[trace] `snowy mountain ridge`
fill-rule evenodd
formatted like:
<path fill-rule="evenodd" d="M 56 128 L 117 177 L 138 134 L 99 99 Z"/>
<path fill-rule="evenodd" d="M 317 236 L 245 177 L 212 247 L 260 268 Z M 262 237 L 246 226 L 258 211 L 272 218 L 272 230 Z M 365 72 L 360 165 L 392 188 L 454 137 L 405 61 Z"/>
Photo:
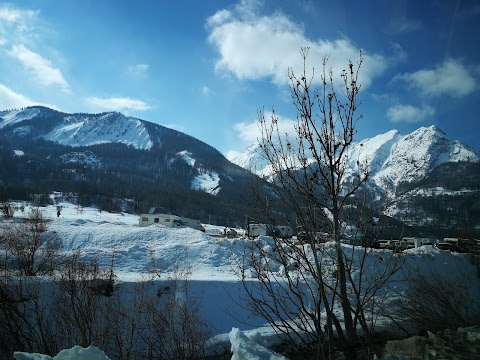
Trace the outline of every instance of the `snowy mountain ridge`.
<path fill-rule="evenodd" d="M 15 133 L 19 135 L 26 135 L 32 132 L 34 125 L 39 125 L 40 119 L 57 115 L 57 122 L 50 125 L 54 126 L 48 129 L 42 134 L 38 135 L 45 140 L 55 142 L 62 145 L 73 147 L 78 147 L 106 143 L 122 143 L 133 146 L 134 148 L 147 150 L 152 147 L 153 142 L 145 126 L 145 122 L 139 119 L 133 117 L 129 117 L 117 112 L 110 112 L 98 114 L 65 114 L 43 107 L 31 107 L 26 109 L 5 111 L 0 112 L 0 129 L 12 126 L 17 126 Z M 32 118 L 38 123 L 31 123 Z"/>
<path fill-rule="evenodd" d="M 405 136 L 395 129 L 382 134 L 354 143 L 349 152 L 349 172 L 353 173 L 357 166 L 357 161 L 368 166 L 371 178 L 377 186 L 383 187 L 386 185 L 394 187 L 402 182 L 412 182 L 425 176 L 436 167 L 447 162 L 475 162 L 480 160 L 480 156 L 478 152 L 469 146 L 458 141 L 449 139 L 445 133 L 437 127 L 433 125 L 428 127 L 422 127 Z M 238 165 L 248 169 L 254 169 L 257 174 L 264 176 L 268 170 L 268 165 L 262 157 L 259 145 L 251 145 L 241 154 L 228 159 Z"/>
<path fill-rule="evenodd" d="M 437 127 L 433 125 L 428 127 L 422 127 L 405 136 L 394 130 L 362 141 L 353 145 L 350 154 L 350 168 L 357 160 L 368 164 L 374 181 L 379 186 L 383 186 L 387 183 L 395 186 L 402 182 L 412 182 L 425 176 L 436 167 L 447 162 L 475 162 L 480 160 L 480 155 L 472 148 L 458 141 L 449 139 L 445 133 Z"/>

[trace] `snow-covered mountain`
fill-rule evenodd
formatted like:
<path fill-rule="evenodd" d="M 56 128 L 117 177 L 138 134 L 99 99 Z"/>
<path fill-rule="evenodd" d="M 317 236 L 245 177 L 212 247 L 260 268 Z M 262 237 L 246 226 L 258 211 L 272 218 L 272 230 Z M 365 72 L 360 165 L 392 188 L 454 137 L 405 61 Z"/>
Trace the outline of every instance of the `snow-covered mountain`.
<path fill-rule="evenodd" d="M 98 114 L 68 114 L 44 107 L 37 106 L 21 109 L 0 111 L 0 167 L 10 170 L 0 172 L 0 184 L 6 184 L 11 194 L 17 185 L 25 192 L 38 191 L 29 188 L 29 184 L 37 186 L 41 183 L 42 189 L 80 192 L 80 186 L 98 201 L 103 197 L 128 198 L 141 198 L 147 209 L 151 206 L 165 207 L 165 211 L 184 211 L 181 215 L 204 219 L 215 218 L 214 212 L 206 214 L 203 208 L 218 208 L 218 206 L 205 206 L 209 202 L 221 202 L 223 209 L 217 215 L 231 219 L 224 221 L 243 221 L 245 214 L 235 214 L 236 210 L 232 205 L 242 202 L 238 184 L 245 182 L 251 173 L 228 161 L 219 151 L 191 136 L 163 126 L 116 112 L 109 112 Z"/>
<path fill-rule="evenodd" d="M 253 145 L 243 154 L 230 158 L 236 165 L 226 159 L 218 150 L 188 135 L 150 122 L 113 112 L 98 114 L 67 114 L 44 107 L 30 107 L 25 109 L 0 111 L 0 196 L 26 199 L 32 194 L 44 193 L 56 190 L 82 194 L 82 203 L 110 211 L 118 211 L 121 205 L 126 210 L 124 199 L 128 199 L 132 211 L 148 210 L 152 206 L 206 222 L 229 224 L 242 224 L 246 216 L 251 216 L 253 199 L 249 187 L 251 170 L 267 178 L 271 171 L 259 148 Z M 368 164 L 370 171 L 370 183 L 376 194 L 388 190 L 397 204 L 390 214 L 413 225 L 427 224 L 425 218 L 436 220 L 428 222 L 429 226 L 440 227 L 440 218 L 447 220 L 459 229 L 477 229 L 480 218 L 480 182 L 476 181 L 480 172 L 479 154 L 473 149 L 457 141 L 449 139 L 444 132 L 434 126 L 420 128 L 410 134 L 404 135 L 395 130 L 358 142 L 351 147 L 349 155 L 352 174 L 357 161 Z M 406 200 L 400 195 L 411 194 Z"/>
<path fill-rule="evenodd" d="M 145 125 L 145 121 L 133 117 L 129 117 L 117 112 L 110 112 L 98 114 L 65 114 L 43 107 L 32 107 L 24 109 L 0 112 L 0 129 L 15 127 L 14 133 L 21 136 L 35 133 L 35 136 L 63 145 L 74 147 L 87 146 L 105 143 L 122 143 L 132 146 L 137 149 L 151 149 L 153 142 Z M 42 133 L 38 133 L 38 127 L 48 125 Z M 44 119 L 49 119 L 49 125 Z M 52 116 L 57 121 L 52 121 Z"/>
<path fill-rule="evenodd" d="M 350 165 L 352 169 L 357 160 L 361 163 L 367 163 L 370 169 L 372 178 L 379 187 L 389 183 L 395 186 L 402 182 L 410 182 L 418 180 L 424 177 L 439 165 L 449 162 L 474 162 L 480 160 L 480 155 L 472 148 L 458 141 L 449 139 L 445 133 L 436 126 L 431 126 L 420 128 L 407 135 L 403 135 L 395 130 L 364 140 L 353 145 L 350 154 Z"/>
<path fill-rule="evenodd" d="M 436 167 L 447 162 L 458 162 L 463 161 L 472 162 L 480 160 L 480 155 L 472 148 L 458 141 L 449 139 L 445 133 L 436 126 L 431 126 L 420 128 L 409 134 L 405 135 L 396 130 L 391 131 L 354 143 L 349 152 L 349 166 L 352 173 L 357 166 L 357 160 L 362 164 L 367 164 L 370 171 L 371 178 L 377 186 L 383 187 L 387 185 L 393 187 L 402 182 L 410 182 L 418 180 L 424 177 Z M 268 175 L 268 162 L 261 156 L 262 152 L 258 145 L 252 145 L 244 152 L 228 160 L 247 169 L 253 169 L 259 175 Z"/>
<path fill-rule="evenodd" d="M 354 143 L 349 150 L 348 156 L 349 161 L 345 179 L 346 183 L 358 170 L 357 160 L 362 166 L 366 165 L 370 172 L 370 177 L 367 183 L 372 199 L 383 199 L 386 194 L 389 201 L 378 204 L 371 203 L 376 209 L 380 204 L 384 213 L 408 225 L 423 227 L 427 234 L 440 229 L 451 236 L 461 233 L 465 236 L 477 236 L 480 220 L 480 183 L 477 179 L 480 172 L 480 155 L 476 150 L 458 141 L 449 139 L 446 134 L 436 126 L 420 128 L 406 135 L 394 130 Z M 258 146 L 252 145 L 243 153 L 229 159 L 233 162 L 252 170 L 267 179 L 272 179 L 269 164 L 262 156 L 262 151 Z"/>

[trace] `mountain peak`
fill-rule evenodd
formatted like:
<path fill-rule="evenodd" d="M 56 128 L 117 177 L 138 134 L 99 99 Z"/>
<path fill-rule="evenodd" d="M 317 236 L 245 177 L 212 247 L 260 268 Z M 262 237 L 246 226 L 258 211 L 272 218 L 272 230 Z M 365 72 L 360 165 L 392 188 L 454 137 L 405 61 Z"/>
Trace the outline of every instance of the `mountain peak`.
<path fill-rule="evenodd" d="M 127 117 L 119 112 L 106 112 L 98 114 L 84 114 L 80 113 L 72 114 L 63 113 L 43 106 L 34 106 L 23 109 L 0 111 L 0 129 L 7 127 L 14 127 L 14 133 L 18 136 L 26 136 L 30 134 L 35 137 L 54 142 L 62 145 L 75 147 L 92 145 L 104 143 L 121 143 L 132 146 L 137 149 L 148 150 L 153 146 L 153 142 L 145 126 L 145 122 L 135 118 Z M 34 123 L 26 121 L 41 117 L 42 120 Z"/>
<path fill-rule="evenodd" d="M 445 132 L 435 125 L 421 127 L 407 135 L 403 135 L 397 130 L 392 130 L 358 142 L 353 144 L 349 150 L 349 166 L 351 175 L 355 171 L 357 162 L 365 163 L 369 166 L 371 178 L 378 186 L 384 187 L 385 183 L 395 186 L 401 182 L 409 182 L 421 178 L 438 166 L 446 162 L 479 161 L 480 155 L 472 148 L 458 141 L 449 139 Z M 269 169 L 268 165 L 259 153 L 251 150 L 255 148 L 250 146 L 245 152 L 230 160 L 240 166 L 256 164 L 258 169 L 262 169 L 262 175 L 265 175 L 265 169 Z"/>
<path fill-rule="evenodd" d="M 372 177 L 378 186 L 386 180 L 395 185 L 401 182 L 410 182 L 418 179 L 426 175 L 436 167 L 447 162 L 472 161 L 480 161 L 480 156 L 474 150 L 461 142 L 449 139 L 445 132 L 435 125 L 426 127 L 422 127 L 406 135 L 402 135 L 398 134 L 397 138 L 391 142 L 389 149 L 389 153 L 380 166 L 371 166 L 372 173 Z M 374 153 L 371 158 L 375 158 L 378 154 Z"/>
<path fill-rule="evenodd" d="M 412 134 L 423 133 L 434 134 L 438 134 L 438 135 L 447 137 L 446 133 L 436 125 L 431 125 L 429 126 L 421 127 L 418 129 L 412 132 Z"/>

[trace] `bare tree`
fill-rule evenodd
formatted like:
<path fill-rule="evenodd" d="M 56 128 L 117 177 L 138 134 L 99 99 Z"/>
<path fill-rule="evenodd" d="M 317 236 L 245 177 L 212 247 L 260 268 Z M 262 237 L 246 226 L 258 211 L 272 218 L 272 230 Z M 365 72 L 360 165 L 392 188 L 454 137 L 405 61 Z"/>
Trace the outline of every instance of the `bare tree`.
<path fill-rule="evenodd" d="M 0 228 L 0 241 L 6 256 L 10 262 L 16 262 L 19 270 L 23 275 L 30 276 L 45 274 L 52 271 L 55 265 L 61 246 L 61 241 L 57 238 L 53 236 L 47 237 L 43 235 L 47 230 L 47 220 L 42 212 L 39 208 L 32 208 L 24 222 L 9 223 Z"/>
<path fill-rule="evenodd" d="M 365 185 L 369 176 L 368 166 L 357 161 L 355 172 L 349 169 L 349 149 L 354 141 L 357 123 L 363 117 L 358 114 L 359 74 L 362 64 L 362 54 L 355 66 L 351 61 L 341 75 L 341 81 L 336 81 L 332 70 L 328 68 L 328 56 L 323 59 L 319 90 L 313 90 L 314 72 L 309 77 L 306 65 L 309 48 L 302 48 L 301 53 L 304 64 L 303 71 L 299 76 L 289 69 L 291 96 L 297 112 L 297 118 L 294 135 L 280 133 L 277 115 L 274 109 L 268 122 L 262 109 L 259 113 L 259 124 L 261 132 L 259 143 L 262 155 L 270 165 L 274 187 L 268 190 L 256 183 L 253 191 L 264 217 L 270 224 L 274 224 L 279 214 L 283 212 L 286 221 L 302 230 L 306 241 L 301 243 L 279 237 L 250 243 L 246 250 L 244 261 L 240 266 L 249 306 L 256 315 L 263 316 L 280 333 L 301 344 L 318 358 L 335 359 L 335 350 L 341 350 L 347 359 L 357 359 L 357 346 L 362 342 L 368 347 L 375 321 L 376 311 L 375 301 L 383 286 L 398 268 L 397 262 L 386 259 L 381 263 L 370 262 L 368 254 L 370 250 L 365 246 L 358 246 L 359 230 L 363 230 L 373 217 L 367 206 L 368 200 Z M 340 240 L 348 224 L 354 238 L 352 246 L 343 246 Z M 317 231 L 329 231 L 333 240 L 326 246 L 318 242 Z"/>

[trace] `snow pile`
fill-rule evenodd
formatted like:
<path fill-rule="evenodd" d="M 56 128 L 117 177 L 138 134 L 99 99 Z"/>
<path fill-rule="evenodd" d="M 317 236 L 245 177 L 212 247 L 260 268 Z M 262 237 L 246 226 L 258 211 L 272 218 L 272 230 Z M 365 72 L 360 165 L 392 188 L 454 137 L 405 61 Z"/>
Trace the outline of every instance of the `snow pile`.
<path fill-rule="evenodd" d="M 277 354 L 265 347 L 250 339 L 243 333 L 237 328 L 233 328 L 229 335 L 231 346 L 231 351 L 233 354 L 231 360 L 286 360 L 286 358 Z"/>
<path fill-rule="evenodd" d="M 231 360 L 286 360 L 286 358 L 277 354 L 265 347 L 269 345 L 267 344 L 263 346 L 248 337 L 237 328 L 233 328 L 229 334 L 229 338 L 231 345 L 231 350 L 232 354 Z M 83 348 L 79 346 L 72 347 L 74 348 L 62 350 L 59 354 L 54 357 L 35 353 L 17 352 L 14 355 L 15 360 L 111 360 L 105 353 L 94 346 L 90 346 L 87 348 Z"/>
<path fill-rule="evenodd" d="M 105 353 L 94 346 L 90 346 L 87 348 L 83 348 L 79 346 L 75 346 L 72 348 L 63 350 L 57 355 L 53 358 L 47 355 L 37 354 L 35 353 L 31 354 L 23 352 L 16 352 L 13 357 L 17 360 L 78 360 L 111 360 Z"/>

